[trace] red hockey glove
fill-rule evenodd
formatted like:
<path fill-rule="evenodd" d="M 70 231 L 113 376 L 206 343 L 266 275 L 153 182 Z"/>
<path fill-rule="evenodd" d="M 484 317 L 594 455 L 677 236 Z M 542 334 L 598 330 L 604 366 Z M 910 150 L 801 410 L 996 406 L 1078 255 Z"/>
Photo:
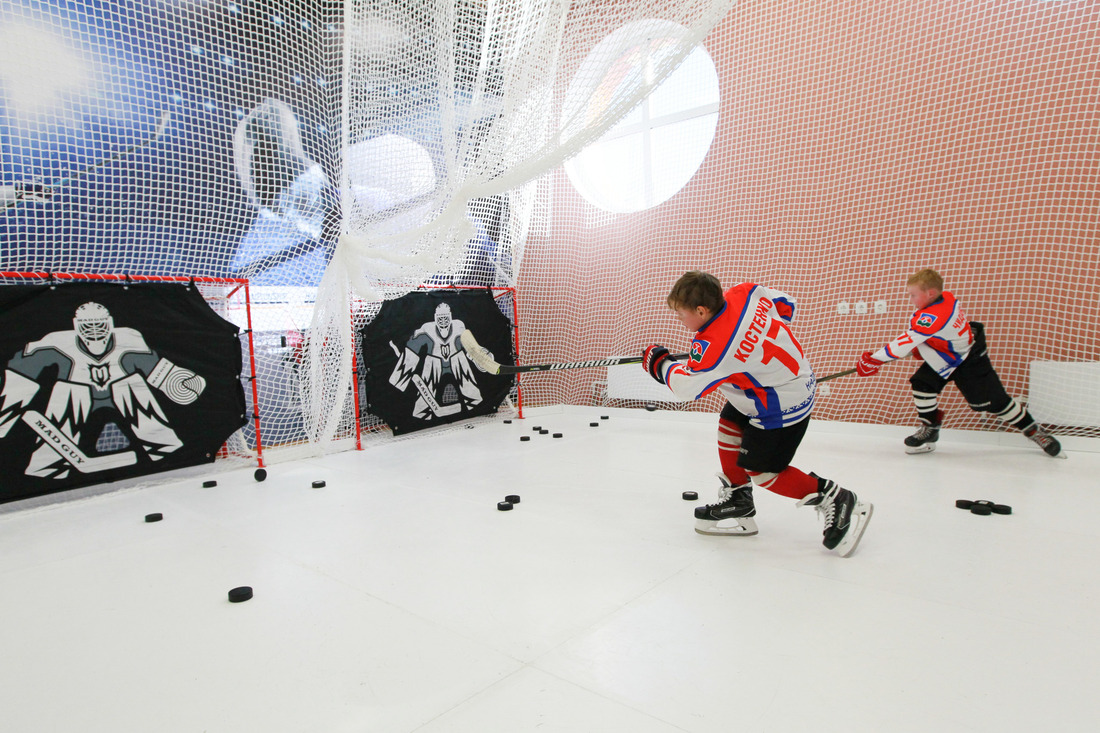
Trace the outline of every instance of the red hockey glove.
<path fill-rule="evenodd" d="M 884 362 L 878 360 L 872 357 L 871 351 L 866 351 L 861 356 L 856 366 L 857 372 L 859 376 L 863 377 L 876 375 Z"/>
<path fill-rule="evenodd" d="M 644 350 L 642 365 L 646 370 L 654 379 L 664 385 L 665 381 L 662 375 L 662 364 L 664 360 L 670 358 L 668 349 L 659 345 L 650 345 Z"/>

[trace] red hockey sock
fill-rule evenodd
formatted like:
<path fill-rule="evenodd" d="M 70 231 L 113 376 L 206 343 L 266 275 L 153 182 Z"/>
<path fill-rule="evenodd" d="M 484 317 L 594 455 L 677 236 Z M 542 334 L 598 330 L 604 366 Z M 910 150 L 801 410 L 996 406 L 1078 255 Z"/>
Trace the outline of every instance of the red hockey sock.
<path fill-rule="evenodd" d="M 793 467 L 788 467 L 778 474 L 764 473 L 750 473 L 753 479 L 754 485 L 787 497 L 800 500 L 818 491 L 818 483 L 817 479 Z"/>
<path fill-rule="evenodd" d="M 733 486 L 740 486 L 749 482 L 749 477 L 743 468 L 737 465 L 742 434 L 740 429 L 736 424 L 720 418 L 718 433 L 718 450 L 722 472 Z"/>

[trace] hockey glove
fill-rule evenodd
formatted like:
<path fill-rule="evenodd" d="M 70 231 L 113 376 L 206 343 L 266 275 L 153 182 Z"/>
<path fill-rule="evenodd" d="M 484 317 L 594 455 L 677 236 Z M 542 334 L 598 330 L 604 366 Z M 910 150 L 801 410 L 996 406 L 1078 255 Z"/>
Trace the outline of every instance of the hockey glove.
<path fill-rule="evenodd" d="M 666 384 L 662 374 L 662 366 L 664 361 L 670 358 L 668 349 L 659 345 L 650 345 L 644 350 L 642 365 L 650 375 L 661 384 Z"/>
<path fill-rule="evenodd" d="M 859 376 L 863 377 L 876 375 L 884 362 L 878 360 L 873 357 L 870 351 L 866 351 L 861 356 L 856 366 L 856 369 Z"/>

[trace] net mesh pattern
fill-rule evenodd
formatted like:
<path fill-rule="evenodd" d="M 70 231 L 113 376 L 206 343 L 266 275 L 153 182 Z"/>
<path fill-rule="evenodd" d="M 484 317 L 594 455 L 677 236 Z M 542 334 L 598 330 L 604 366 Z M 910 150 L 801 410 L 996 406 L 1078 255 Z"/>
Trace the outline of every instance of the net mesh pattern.
<path fill-rule="evenodd" d="M 939 269 L 973 318 L 986 323 L 991 355 L 1011 395 L 1028 400 L 1032 361 L 1077 365 L 1096 361 L 1098 83 L 1099 23 L 1088 2 L 881 2 L 773 4 L 758 0 L 448 1 L 53 2 L 7 0 L 0 5 L 0 44 L 8 53 L 0 77 L 0 269 L 250 278 L 263 442 L 292 456 L 354 444 L 356 332 L 385 301 L 420 286 L 516 286 L 522 363 L 543 363 L 634 352 L 654 341 L 686 351 L 686 337 L 663 304 L 672 281 L 689 268 L 713 271 L 726 285 L 755 280 L 789 292 L 800 301 L 795 328 L 819 376 L 839 370 L 900 332 L 906 321 L 905 277 L 922 266 Z M 715 140 L 686 187 L 657 207 L 626 215 L 605 212 L 578 195 L 561 165 L 633 110 L 701 41 L 716 65 L 721 93 Z M 840 379 L 818 400 L 817 417 L 873 422 L 910 421 L 906 364 L 893 364 L 874 380 Z M 586 403 L 599 398 L 602 369 L 524 376 L 525 404 Z M 943 402 L 953 427 L 998 427 L 965 407 L 950 388 Z M 1071 367 L 1054 398 L 1067 403 L 1091 389 Z M 1096 434 L 1094 425 L 1054 425 L 1063 434 Z M 716 409 L 712 399 L 684 409 Z M 379 432 L 366 415 L 360 430 Z"/>

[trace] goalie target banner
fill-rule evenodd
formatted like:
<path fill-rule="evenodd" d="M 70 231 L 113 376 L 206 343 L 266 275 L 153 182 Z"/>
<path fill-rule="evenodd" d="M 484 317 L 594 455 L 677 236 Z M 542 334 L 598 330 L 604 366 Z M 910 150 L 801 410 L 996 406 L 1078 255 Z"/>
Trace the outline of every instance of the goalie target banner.
<path fill-rule="evenodd" d="M 75 283 L 55 286 L 17 285 L 0 287 L 0 472 L 0 503 L 213 461 L 224 442 L 245 423 L 245 398 L 240 376 L 242 361 L 238 327 L 217 316 L 196 289 L 182 284 L 111 284 Z"/>
<path fill-rule="evenodd" d="M 467 355 L 459 337 L 466 328 L 471 329 L 481 344 L 492 352 L 496 360 L 503 364 L 514 364 L 510 321 L 501 312 L 489 290 L 481 289 L 415 291 L 395 300 L 384 303 L 376 317 L 361 329 L 366 410 L 385 421 L 396 435 L 495 412 L 512 387 L 512 375 L 491 375 L 477 369 Z"/>

